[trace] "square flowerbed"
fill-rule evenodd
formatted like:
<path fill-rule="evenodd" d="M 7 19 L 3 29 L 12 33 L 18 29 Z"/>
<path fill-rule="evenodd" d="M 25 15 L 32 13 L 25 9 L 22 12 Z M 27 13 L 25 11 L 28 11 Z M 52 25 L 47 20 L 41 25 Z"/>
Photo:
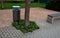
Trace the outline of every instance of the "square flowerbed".
<path fill-rule="evenodd" d="M 39 29 L 39 28 L 35 22 L 31 21 L 30 20 L 30 24 L 27 28 L 27 26 L 25 26 L 25 21 L 24 20 L 20 20 L 18 25 L 18 22 L 13 22 L 12 26 L 13 25 L 17 30 L 20 30 L 24 33 L 32 32 L 37 29 Z"/>

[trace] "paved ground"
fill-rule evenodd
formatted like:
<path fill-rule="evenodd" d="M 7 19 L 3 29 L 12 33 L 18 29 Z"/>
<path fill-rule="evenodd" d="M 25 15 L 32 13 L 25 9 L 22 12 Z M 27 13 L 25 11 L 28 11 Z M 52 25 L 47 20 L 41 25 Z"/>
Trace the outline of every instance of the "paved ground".
<path fill-rule="evenodd" d="M 0 38 L 8 38 L 6 37 L 8 36 L 10 38 L 59 38 L 60 36 L 60 22 L 59 24 L 60 20 L 54 22 L 54 24 L 49 24 L 51 23 L 46 22 L 47 16 L 49 14 L 53 14 L 58 12 L 54 11 L 53 11 L 40 8 L 31 8 L 30 13 L 30 19 L 31 21 L 35 21 L 38 25 L 40 28 L 40 29 L 35 31 L 31 33 L 22 34 L 19 30 L 16 30 L 13 26 L 12 28 L 11 23 L 13 22 L 12 18 L 13 20 L 12 14 L 12 10 L 11 9 L 7 10 L 9 9 L 5 10 L 0 10 Z M 21 19 L 24 19 L 24 9 L 21 9 Z M 5 37 L 3 37 L 3 36 L 4 36 Z"/>
<path fill-rule="evenodd" d="M 30 20 L 35 21 L 39 21 L 47 17 L 48 14 L 52 14 L 57 12 L 55 11 L 53 11 L 40 8 L 31 8 L 30 13 Z M 13 20 L 12 14 L 13 16 L 12 11 L 11 9 L 7 9 L 5 10 L 0 10 L 0 27 L 3 27 L 11 25 L 12 22 Z M 21 19 L 24 19 L 24 11 L 26 10 L 22 9 L 21 10 Z"/>
<path fill-rule="evenodd" d="M 55 23 L 53 24 L 47 23 L 45 19 L 44 21 L 41 21 L 37 22 L 36 20 L 36 22 L 40 28 L 40 29 L 35 31 L 31 33 L 27 33 L 23 36 L 26 38 L 60 38 L 60 19 L 59 21 L 55 21 Z"/>
<path fill-rule="evenodd" d="M 22 38 L 23 34 L 20 30 L 16 30 L 14 27 L 10 26 L 8 27 L 0 28 L 0 38 Z"/>

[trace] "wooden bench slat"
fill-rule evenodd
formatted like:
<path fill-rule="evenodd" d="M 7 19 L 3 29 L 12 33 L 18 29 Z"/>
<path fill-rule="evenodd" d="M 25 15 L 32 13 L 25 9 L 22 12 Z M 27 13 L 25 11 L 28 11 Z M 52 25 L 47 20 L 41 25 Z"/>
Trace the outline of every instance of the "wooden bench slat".
<path fill-rule="evenodd" d="M 56 17 L 60 16 L 60 13 L 56 13 L 56 14 L 47 15 L 51 17 Z"/>

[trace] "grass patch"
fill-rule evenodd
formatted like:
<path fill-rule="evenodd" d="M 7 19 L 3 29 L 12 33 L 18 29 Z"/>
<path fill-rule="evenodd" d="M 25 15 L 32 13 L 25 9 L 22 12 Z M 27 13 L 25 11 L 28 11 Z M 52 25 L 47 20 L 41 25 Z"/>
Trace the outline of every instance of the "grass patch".
<path fill-rule="evenodd" d="M 12 26 L 13 25 L 17 30 L 20 30 L 24 33 L 32 32 L 37 29 L 39 29 L 39 28 L 35 22 L 31 21 L 30 20 L 30 24 L 27 28 L 24 24 L 25 24 L 25 21 L 24 20 L 20 20 L 18 25 L 18 22 L 13 22 Z"/>
<path fill-rule="evenodd" d="M 38 3 L 40 4 L 36 3 L 31 3 L 30 7 L 36 7 L 45 8 L 46 7 L 46 3 Z"/>
<path fill-rule="evenodd" d="M 6 9 L 12 9 L 12 6 L 17 5 L 22 7 L 20 8 L 25 8 L 25 3 L 4 3 L 3 5 L 5 10 Z M 31 9 L 33 7 L 38 7 L 38 3 L 34 2 L 30 4 Z M 44 8 L 46 7 L 46 3 L 39 3 L 39 7 Z M 1 5 L 0 3 L 0 7 L 1 9 Z"/>
<path fill-rule="evenodd" d="M 46 3 L 40 3 L 39 6 L 41 8 L 45 8 L 46 7 Z"/>

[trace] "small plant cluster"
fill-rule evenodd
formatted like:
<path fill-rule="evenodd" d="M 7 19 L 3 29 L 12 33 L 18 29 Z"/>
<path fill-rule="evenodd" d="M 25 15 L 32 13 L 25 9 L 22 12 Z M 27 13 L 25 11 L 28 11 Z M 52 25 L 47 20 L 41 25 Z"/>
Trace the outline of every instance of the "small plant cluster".
<path fill-rule="evenodd" d="M 25 21 L 24 20 L 20 20 L 18 24 L 18 22 L 13 22 L 13 26 L 17 29 L 23 31 L 21 32 L 26 33 L 31 32 L 37 29 L 39 29 L 39 28 L 36 24 L 35 22 L 30 21 L 30 25 L 29 26 L 25 26 Z"/>

